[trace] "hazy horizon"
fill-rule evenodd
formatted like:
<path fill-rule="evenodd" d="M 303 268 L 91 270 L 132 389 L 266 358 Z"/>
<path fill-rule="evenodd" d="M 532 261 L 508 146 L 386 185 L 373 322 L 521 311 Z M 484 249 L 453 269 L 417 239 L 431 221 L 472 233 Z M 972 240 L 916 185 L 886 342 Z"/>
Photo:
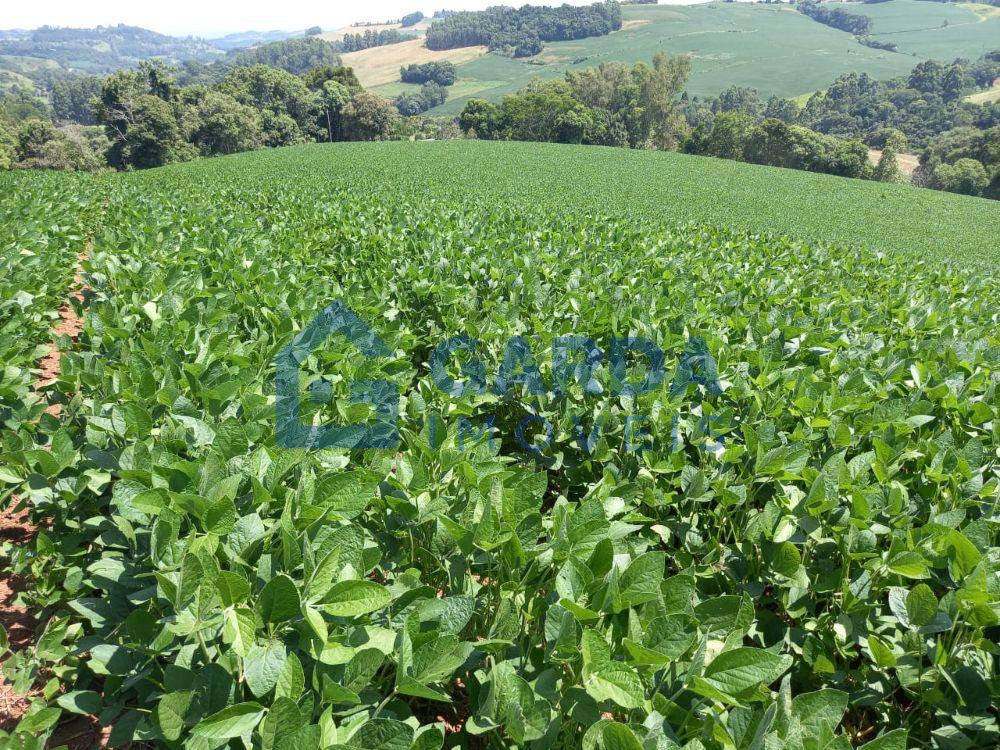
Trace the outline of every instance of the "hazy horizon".
<path fill-rule="evenodd" d="M 0 17 L 0 30 L 33 29 L 43 26 L 89 28 L 122 24 L 140 27 L 175 36 L 218 37 L 240 32 L 299 31 L 316 25 L 328 31 L 357 22 L 377 22 L 389 20 L 417 11 L 430 15 L 437 10 L 474 10 L 502 4 L 517 6 L 526 5 L 589 5 L 595 0 L 502 1 L 488 0 L 376 0 L 364 3 L 346 3 L 335 5 L 308 0 L 274 6 L 237 4 L 231 0 L 209 4 L 192 0 L 174 0 L 168 12 L 161 6 L 139 5 L 121 0 L 104 0 L 83 4 L 62 0 L 41 4 L 5 8 Z M 689 4 L 699 0 L 673 0 L 662 4 Z"/>

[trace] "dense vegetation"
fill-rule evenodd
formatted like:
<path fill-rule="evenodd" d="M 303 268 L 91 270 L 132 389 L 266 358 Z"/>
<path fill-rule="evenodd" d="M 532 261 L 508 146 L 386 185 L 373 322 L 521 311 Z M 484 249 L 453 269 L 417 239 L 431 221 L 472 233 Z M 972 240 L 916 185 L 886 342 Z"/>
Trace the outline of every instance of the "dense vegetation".
<path fill-rule="evenodd" d="M 459 121 L 464 131 L 488 139 L 533 140 L 633 147 L 682 148 L 688 152 L 737 159 L 756 163 L 855 177 L 872 176 L 865 144 L 823 135 L 772 118 L 756 124 L 749 118 L 714 118 L 712 130 L 701 127 L 689 133 L 680 98 L 691 63 L 686 57 L 669 58 L 658 54 L 651 67 L 641 63 L 630 67 L 620 63 L 605 63 L 595 68 L 567 73 L 564 81 L 536 82 L 517 95 L 506 97 L 500 105 L 478 100 L 469 101 Z"/>
<path fill-rule="evenodd" d="M 73 277 L 75 259 L 86 239 L 89 225 L 96 209 L 91 182 L 85 176 L 36 173 L 27 179 L 16 179 L 13 175 L 0 173 L 0 264 L 4 269 L 0 284 L 0 358 L 4 363 L 0 396 L 0 417 L 5 425 L 28 418 L 26 410 L 39 400 L 31 395 L 31 369 L 42 353 L 59 306 Z"/>
<path fill-rule="evenodd" d="M 848 32 L 860 37 L 867 35 L 871 31 L 872 22 L 869 17 L 859 14 L 849 12 L 841 8 L 831 8 L 827 5 L 813 0 L 798 2 L 795 7 L 801 12 L 819 22 L 840 30 Z"/>
<path fill-rule="evenodd" d="M 469 101 L 460 121 L 464 131 L 488 138 L 506 138 L 639 147 L 670 148 L 761 163 L 891 181 L 903 180 L 895 156 L 906 149 L 921 154 L 922 164 L 914 178 L 920 185 L 995 198 L 999 190 L 995 127 L 1000 123 L 1000 102 L 966 102 L 966 96 L 989 85 L 1000 73 L 1000 62 L 994 53 L 974 62 L 921 62 L 906 76 L 880 82 L 865 73 L 846 74 L 801 106 L 793 100 L 772 98 L 765 104 L 749 87 L 733 86 L 712 98 L 677 97 L 688 74 L 678 61 L 665 74 L 649 75 L 650 65 L 606 63 L 596 69 L 576 68 L 559 81 L 534 84 L 497 106 L 476 100 Z M 395 120 L 383 100 L 363 96 L 365 125 L 356 131 L 338 126 L 337 111 L 346 104 L 345 91 L 323 92 L 323 80 L 310 87 L 315 117 L 305 116 L 288 79 L 258 71 L 255 77 L 286 92 L 232 97 L 227 78 L 251 85 L 243 69 L 259 64 L 298 75 L 337 64 L 345 42 L 329 43 L 313 35 L 234 52 L 213 63 L 186 62 L 177 73 L 180 105 L 152 116 L 144 139 L 165 141 L 151 159 L 123 160 L 113 147 L 109 163 L 120 168 L 318 139 L 407 137 L 419 131 L 438 137 L 455 132 L 453 123 Z M 40 125 L 29 120 L 67 121 L 89 126 L 97 121 L 91 103 L 104 85 L 101 79 L 93 76 L 55 80 L 49 93 L 50 108 L 26 90 L 0 99 L 0 164 L 82 169 L 102 164 L 101 153 L 123 138 L 103 121 L 109 144 L 94 130 Z M 449 61 L 401 66 L 402 82 L 426 85 L 393 90 L 395 109 L 409 119 L 440 107 L 449 98 L 441 86 L 454 84 L 459 69 Z M 885 164 L 873 168 L 866 160 L 864 145 L 884 150 Z M 380 41 L 379 32 L 368 29 L 350 44 Z M 242 123 L 246 109 L 259 109 Z M 439 16 L 438 23 L 463 15 Z"/>
<path fill-rule="evenodd" d="M 340 64 L 339 52 L 344 50 L 339 45 L 316 37 L 308 36 L 304 38 L 295 38 L 276 41 L 246 49 L 233 50 L 220 60 L 208 64 L 189 59 L 177 68 L 176 77 L 181 85 L 216 85 L 229 73 L 237 68 L 261 65 L 298 75 L 317 67 Z"/>
<path fill-rule="evenodd" d="M 363 33 L 345 34 L 342 40 L 337 43 L 337 48 L 345 52 L 352 52 L 385 45 L 393 44 L 416 38 L 414 34 L 405 34 L 396 29 L 385 29 L 377 31 L 367 29 Z"/>
<path fill-rule="evenodd" d="M 623 5 L 623 28 L 609 35 L 546 44 L 545 54 L 530 59 L 529 64 L 491 53 L 458 64 L 458 75 L 462 85 L 436 113 L 458 116 L 468 98 L 481 98 L 496 102 L 526 86 L 534 78 L 562 78 L 566 71 L 590 67 L 604 61 L 636 62 L 650 59 L 658 51 L 692 55 L 694 62 L 687 90 L 691 96 L 712 97 L 733 84 L 756 89 L 765 100 L 773 96 L 797 98 L 825 88 L 840 74 L 865 72 L 877 80 L 905 76 L 919 62 L 930 59 L 948 61 L 958 58 L 974 60 L 995 49 L 1000 38 L 1000 15 L 970 3 L 942 3 L 919 0 L 893 0 L 875 5 L 856 3 L 830 4 L 873 17 L 874 29 L 869 39 L 897 43 L 900 54 L 893 55 L 862 45 L 857 37 L 815 22 L 783 3 L 702 3 L 691 5 Z"/>
<path fill-rule="evenodd" d="M 404 28 L 412 27 L 424 20 L 424 16 L 423 12 L 417 11 L 403 16 L 400 20 L 400 25 Z"/>
<path fill-rule="evenodd" d="M 631 67 L 621 63 L 606 63 L 597 68 L 568 73 L 563 81 L 537 81 L 517 95 L 506 97 L 500 105 L 481 100 L 472 100 L 466 106 L 459 120 L 462 129 L 481 138 L 545 141 L 617 146 L 670 148 L 675 145 L 679 128 L 677 112 L 679 99 L 690 68 L 690 60 L 685 57 L 669 57 L 661 53 L 654 57 L 651 66 L 641 62 Z"/>
<path fill-rule="evenodd" d="M 466 199 L 488 202 L 517 202 L 550 212 L 609 213 L 641 222 L 656 217 L 671 225 L 708 224 L 757 233 L 779 233 L 810 240 L 815 244 L 863 245 L 880 252 L 909 252 L 922 259 L 951 260 L 974 272 L 1000 262 L 1000 250 L 994 238 L 1000 233 L 1000 213 L 993 202 L 894 184 L 883 184 L 668 152 L 521 142 L 457 140 L 437 143 L 386 142 L 373 149 L 363 144 L 341 144 L 333 148 L 337 157 L 323 162 L 326 176 L 338 181 L 361 180 L 373 190 L 392 191 L 413 181 L 412 189 L 452 200 Z M 261 167 L 283 176 L 288 155 L 285 151 L 268 151 L 258 157 Z M 308 163 L 330 146 L 300 146 L 292 163 Z"/>
<path fill-rule="evenodd" d="M 869 178 L 875 173 L 869 162 L 867 145 L 859 141 L 826 136 L 801 126 L 787 124 L 780 119 L 769 118 L 755 124 L 745 113 L 721 113 L 715 118 L 711 129 L 696 129 L 684 144 L 684 152 L 739 160 L 754 163 L 859 178 Z"/>
<path fill-rule="evenodd" d="M 964 96 L 978 89 L 989 87 L 1000 74 L 1000 50 L 972 63 L 959 60 L 950 64 L 928 61 L 917 64 L 907 76 L 881 81 L 862 73 L 840 76 L 824 91 L 811 96 L 798 116 L 801 123 L 825 133 L 870 139 L 886 128 L 896 129 L 904 133 L 915 148 L 922 148 L 943 132 L 957 127 L 970 126 L 986 129 L 1000 123 L 1000 103 L 975 104 L 964 100 Z"/>
<path fill-rule="evenodd" d="M 413 116 L 419 114 L 443 103 L 447 97 L 447 89 L 441 84 L 432 81 L 422 85 L 418 92 L 402 94 L 394 100 L 394 105 L 402 116 Z"/>
<path fill-rule="evenodd" d="M 585 208 L 632 190 L 660 191 L 658 168 L 641 185 L 619 170 L 635 157 L 651 168 L 672 156 L 504 143 L 277 151 L 104 179 L 65 206 L 52 175 L 4 175 L 5 233 L 28 225 L 6 219 L 59 205 L 63 226 L 94 229 L 85 331 L 66 353 L 61 378 L 41 395 L 64 406 L 58 419 L 15 391 L 1 431 L 4 495 L 15 491 L 43 529 L 29 547 L 6 547 L 10 567 L 33 578 L 26 596 L 39 614 L 39 645 L 5 661 L 4 674 L 27 685 L 44 673 L 67 686 L 37 699 L 11 745 L 39 749 L 64 717 L 99 713 L 117 745 L 135 737 L 163 747 L 434 748 L 479 742 L 490 747 L 615 748 L 864 747 L 868 750 L 996 744 L 997 554 L 997 278 L 903 255 L 817 245 L 754 232 L 665 224 L 660 200 L 629 217 Z M 398 387 L 399 441 L 391 450 L 280 448 L 275 436 L 275 360 L 321 309 L 340 298 L 385 341 L 385 356 L 369 360 L 338 337 L 301 360 L 301 401 L 321 423 L 365 419 L 351 381 L 382 378 Z M 612 336 L 646 337 L 664 354 L 664 378 L 641 356 L 619 370 L 607 363 Z M 567 370 L 547 353 L 564 334 L 590 337 L 601 352 Z M 432 351 L 459 334 L 476 339 L 473 359 L 445 358 L 442 372 L 429 367 Z M 521 369 L 507 342 L 515 335 L 537 355 Z M 571 206 L 596 181 L 605 186 L 567 213 L 552 210 L 561 199 Z M 529 151 L 550 168 L 527 169 L 510 156 Z M 954 207 L 982 202 L 940 195 Z M 581 180 L 562 180 L 567 160 Z M 477 430 L 491 416 L 497 433 Z"/>
<path fill-rule="evenodd" d="M 517 9 L 505 6 L 495 6 L 483 11 L 468 11 L 455 13 L 433 23 L 426 32 L 426 43 L 429 49 L 439 50 L 485 44 L 491 50 L 517 57 L 531 56 L 541 51 L 543 42 L 577 39 L 606 35 L 620 28 L 622 24 L 621 7 L 615 0 L 606 0 L 587 6 L 538 7 L 526 5 Z"/>
<path fill-rule="evenodd" d="M 104 80 L 86 106 L 88 117 L 104 128 L 56 127 L 40 113 L 33 113 L 8 126 L 0 116 L 0 168 L 94 169 L 107 165 L 119 169 L 149 168 L 192 158 L 321 140 L 376 140 L 386 138 L 397 129 L 399 114 L 389 101 L 363 89 L 350 69 L 335 65 L 321 65 L 300 76 L 262 65 L 229 68 L 220 81 L 212 85 L 178 86 L 169 67 L 146 61 L 137 70 L 121 71 Z"/>
<path fill-rule="evenodd" d="M 434 61 L 426 63 L 413 63 L 401 67 L 400 72 L 402 82 L 419 84 L 433 82 L 443 86 L 454 85 L 457 76 L 455 64 L 449 61 Z"/>
<path fill-rule="evenodd" d="M 232 33 L 219 37 L 211 38 L 210 43 L 214 46 L 227 51 L 262 45 L 284 40 L 298 36 L 296 32 L 275 30 L 263 32 L 253 31 Z"/>
<path fill-rule="evenodd" d="M 764 127 L 782 134 L 789 151 L 775 150 L 775 159 L 763 162 L 789 167 L 804 159 L 797 141 L 803 139 L 819 147 L 825 142 L 837 151 L 841 146 L 858 153 L 859 141 L 894 154 L 909 150 L 920 153 L 921 165 L 912 178 L 922 186 L 994 198 L 1000 197 L 1000 107 L 995 103 L 975 104 L 962 99 L 972 88 L 1000 76 L 1000 64 L 995 53 L 973 64 L 959 61 L 947 66 L 932 61 L 918 64 L 908 77 L 880 83 L 861 73 L 842 76 L 829 89 L 810 97 L 804 108 L 787 99 L 772 98 L 765 105 L 753 89 L 731 87 L 715 98 L 687 100 L 684 105 L 685 118 L 694 129 L 684 145 L 685 151 L 762 163 L 753 142 Z M 875 170 L 872 176 L 889 181 L 901 179 L 898 169 Z M 835 134 L 850 141 L 825 139 L 819 133 Z M 819 170 L 846 175 L 840 168 Z M 855 176 L 866 176 L 863 163 Z"/>
<path fill-rule="evenodd" d="M 238 50 L 228 55 L 225 60 L 216 64 L 223 70 L 231 68 L 264 65 L 295 74 L 300 74 L 318 66 L 339 64 L 338 50 L 336 45 L 316 37 L 300 38 L 278 41 L 248 49 Z"/>

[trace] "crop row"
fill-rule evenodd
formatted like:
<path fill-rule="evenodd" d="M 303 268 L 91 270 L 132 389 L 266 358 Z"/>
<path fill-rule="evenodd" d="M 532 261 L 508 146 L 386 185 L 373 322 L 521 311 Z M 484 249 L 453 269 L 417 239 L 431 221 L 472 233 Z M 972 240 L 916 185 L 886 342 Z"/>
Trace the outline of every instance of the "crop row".
<path fill-rule="evenodd" d="M 89 227 L 95 218 L 98 207 L 91 192 L 83 188 L 87 179 L 47 174 L 32 175 L 9 174 L 0 176 L 0 364 L 0 421 L 9 430 L 37 418 L 44 406 L 32 392 L 32 367 L 48 350 L 51 328 L 58 317 L 57 311 L 74 276 L 77 255 L 83 251 Z"/>

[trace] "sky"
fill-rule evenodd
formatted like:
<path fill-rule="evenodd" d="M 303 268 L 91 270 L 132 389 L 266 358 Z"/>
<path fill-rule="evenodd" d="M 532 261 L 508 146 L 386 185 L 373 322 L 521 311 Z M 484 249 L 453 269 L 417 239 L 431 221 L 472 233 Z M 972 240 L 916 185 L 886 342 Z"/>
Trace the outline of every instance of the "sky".
<path fill-rule="evenodd" d="M 356 21 L 382 21 L 420 10 L 429 15 L 436 10 L 480 9 L 496 4 L 523 5 L 526 0 L 368 0 L 364 2 L 332 0 L 291 0 L 284 2 L 249 0 L 168 0 L 164 2 L 147 2 L 132 0 L 42 0 L 38 2 L 4 0 L 0 5 L 0 29 L 31 29 L 42 25 L 84 27 L 124 23 L 143 27 L 166 34 L 209 36 L 239 31 L 299 30 L 318 25 L 329 31 Z M 549 0 L 545 2 L 527 2 L 534 5 L 588 4 L 594 0 Z"/>

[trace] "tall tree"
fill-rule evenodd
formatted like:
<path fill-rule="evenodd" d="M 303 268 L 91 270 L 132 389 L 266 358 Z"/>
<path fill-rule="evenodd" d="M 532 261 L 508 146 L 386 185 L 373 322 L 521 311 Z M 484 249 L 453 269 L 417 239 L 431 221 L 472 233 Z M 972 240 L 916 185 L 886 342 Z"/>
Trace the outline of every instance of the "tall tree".
<path fill-rule="evenodd" d="M 691 62 L 688 56 L 669 56 L 659 51 L 654 57 L 652 67 L 643 65 L 637 66 L 640 76 L 640 99 L 643 109 L 646 128 L 655 147 L 662 149 L 674 148 L 684 127 L 683 119 L 679 114 L 679 100 L 691 71 Z"/>
<path fill-rule="evenodd" d="M 397 112 L 389 100 L 371 92 L 363 91 L 352 98 L 342 109 L 342 130 L 345 140 L 384 140 L 388 137 L 398 116 Z"/>

